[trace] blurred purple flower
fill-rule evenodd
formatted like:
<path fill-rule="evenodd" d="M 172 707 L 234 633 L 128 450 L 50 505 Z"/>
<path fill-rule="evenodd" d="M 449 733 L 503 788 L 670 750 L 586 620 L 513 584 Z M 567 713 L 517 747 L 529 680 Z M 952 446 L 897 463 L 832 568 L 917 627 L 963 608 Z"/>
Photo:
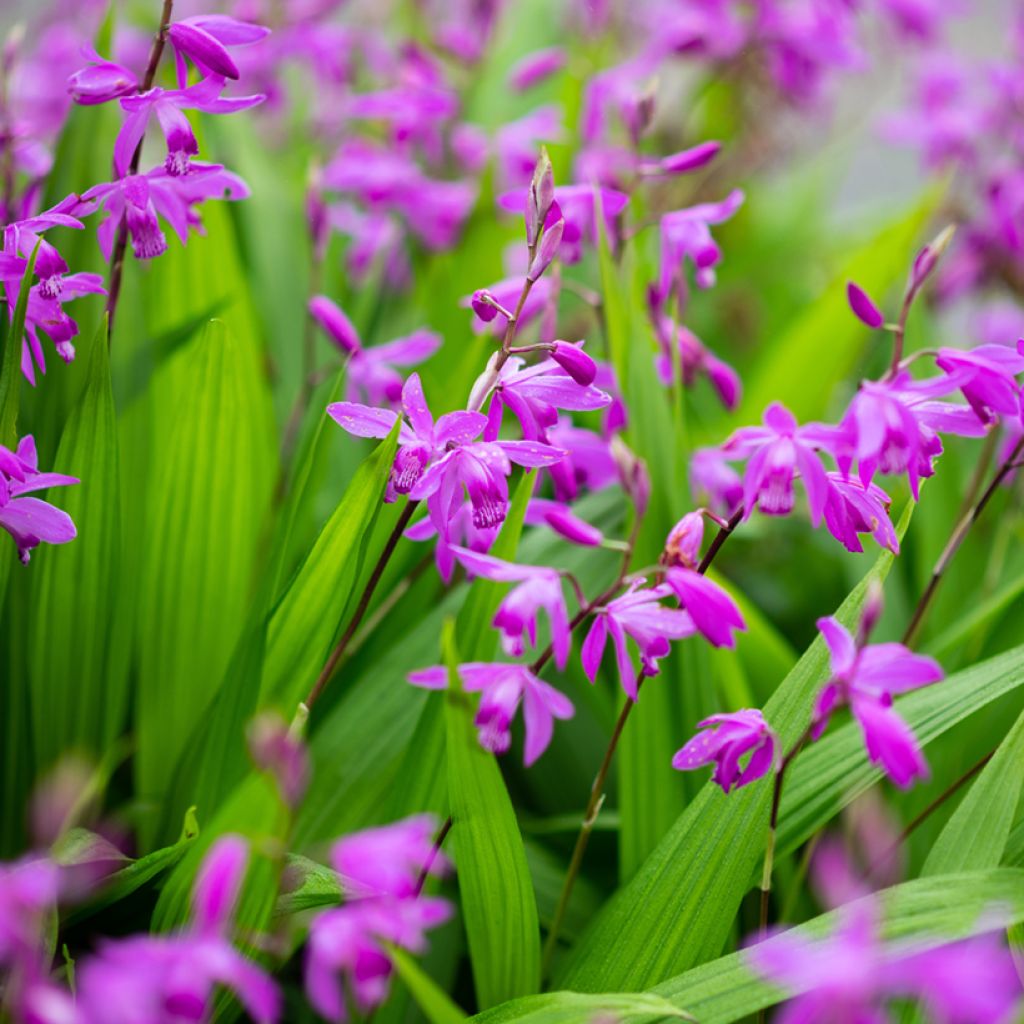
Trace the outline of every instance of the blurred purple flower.
<path fill-rule="evenodd" d="M 545 105 L 537 108 L 520 118 L 501 124 L 495 135 L 495 148 L 499 181 L 504 188 L 510 189 L 524 187 L 530 183 L 538 158 L 542 143 L 554 143 L 562 141 L 565 135 L 561 109 L 554 105 Z"/>
<path fill-rule="evenodd" d="M 696 335 L 683 325 L 674 325 L 670 317 L 655 315 L 656 332 L 662 351 L 655 361 L 659 378 L 665 386 L 672 386 L 676 380 L 676 353 L 672 349 L 671 339 L 674 329 L 679 363 L 682 373 L 683 385 L 691 388 L 699 374 L 705 374 L 725 407 L 731 411 L 737 406 L 742 392 L 742 384 L 736 371 L 709 351 Z"/>
<path fill-rule="evenodd" d="M 779 760 L 778 739 L 766 722 L 760 710 L 744 709 L 733 713 L 714 715 L 698 723 L 698 728 L 706 731 L 700 732 L 687 742 L 673 757 L 672 766 L 681 771 L 693 770 L 714 763 L 713 781 L 727 794 L 734 785 L 738 788 L 755 781 L 776 768 Z M 749 754 L 745 767 L 740 764 L 741 758 Z"/>
<path fill-rule="evenodd" d="M 178 69 L 179 86 L 183 88 L 187 80 L 187 70 L 184 65 L 184 57 L 189 58 L 205 75 L 237 80 L 240 76 L 239 69 L 227 50 L 228 46 L 248 46 L 261 40 L 270 34 L 270 30 L 262 25 L 247 23 L 225 15 L 209 14 L 184 19 L 171 24 L 168 29 L 167 36 L 175 52 Z"/>
<path fill-rule="evenodd" d="M 68 91 L 75 102 L 84 105 L 95 105 L 105 103 L 135 91 L 138 87 L 138 80 L 133 72 L 120 64 L 105 59 L 98 54 L 94 48 L 86 46 L 81 53 L 91 62 L 87 67 L 76 72 L 69 77 L 67 85 Z"/>
<path fill-rule="evenodd" d="M 481 528 L 474 525 L 472 504 L 465 500 L 449 518 L 447 535 L 439 532 L 429 515 L 405 530 L 404 537 L 414 541 L 435 540 L 435 562 L 440 576 L 445 583 L 451 583 L 456 559 L 452 548 L 458 545 L 482 553 L 489 551 L 500 531 L 500 525 Z"/>
<path fill-rule="evenodd" d="M 882 326 L 885 320 L 884 316 L 864 290 L 852 281 L 847 281 L 847 296 L 849 305 L 855 316 L 870 328 L 876 329 Z"/>
<path fill-rule="evenodd" d="M 574 715 L 574 707 L 567 697 L 537 677 L 525 665 L 473 662 L 460 665 L 457 670 L 465 691 L 482 693 L 474 722 L 478 729 L 481 746 L 494 753 L 505 754 L 511 745 L 510 723 L 522 702 L 525 730 L 524 763 L 528 768 L 543 754 L 552 739 L 554 719 L 566 720 Z M 443 665 L 412 672 L 407 678 L 410 683 L 423 688 L 439 690 L 448 687 L 448 671 Z"/>
<path fill-rule="evenodd" d="M 982 345 L 970 350 L 943 348 L 936 354 L 936 365 L 955 379 L 961 392 L 982 423 L 992 423 L 1001 416 L 1011 418 L 1019 416 L 1021 388 L 1015 376 L 1024 372 L 1024 341 L 1018 341 L 1017 350 L 998 344 Z"/>
<path fill-rule="evenodd" d="M 898 555 L 900 549 L 898 538 L 888 512 L 891 500 L 886 492 L 873 483 L 864 484 L 855 478 L 848 478 L 839 473 L 831 472 L 827 474 L 828 486 L 828 498 L 824 513 L 825 524 L 831 534 L 852 552 L 863 552 L 858 534 L 870 533 L 879 545 Z"/>
<path fill-rule="evenodd" d="M 570 542 L 582 546 L 592 547 L 600 545 L 604 539 L 601 531 L 575 514 L 568 505 L 560 501 L 534 497 L 528 503 L 524 523 L 533 526 L 546 526 Z"/>
<path fill-rule="evenodd" d="M 697 497 L 705 500 L 714 508 L 726 515 L 732 515 L 742 504 L 744 491 L 742 478 L 730 465 L 720 448 L 702 448 L 694 451 L 691 457 L 689 474 L 692 489 Z"/>
<path fill-rule="evenodd" d="M 246 735 L 250 755 L 257 767 L 270 773 L 277 785 L 282 798 L 290 807 L 297 808 L 306 792 L 310 775 L 310 761 L 306 745 L 298 732 L 289 728 L 288 724 L 275 712 L 263 712 L 248 724 Z"/>

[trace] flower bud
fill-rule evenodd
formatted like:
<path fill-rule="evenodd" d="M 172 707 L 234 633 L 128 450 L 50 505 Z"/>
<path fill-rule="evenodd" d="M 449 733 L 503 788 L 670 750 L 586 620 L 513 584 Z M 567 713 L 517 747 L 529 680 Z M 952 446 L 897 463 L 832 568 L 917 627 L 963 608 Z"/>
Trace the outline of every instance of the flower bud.
<path fill-rule="evenodd" d="M 721 148 L 721 143 L 717 141 L 708 141 L 683 151 L 665 157 L 658 164 L 660 171 L 665 174 L 676 174 L 687 173 L 704 167 L 716 157 Z"/>
<path fill-rule="evenodd" d="M 700 561 L 700 551 L 703 539 L 704 525 L 704 515 L 699 511 L 694 511 L 684 516 L 672 529 L 667 538 L 661 561 L 668 566 L 696 569 Z"/>
<path fill-rule="evenodd" d="M 545 509 L 544 521 L 547 526 L 564 538 L 572 543 L 582 546 L 599 546 L 603 540 L 603 534 L 598 528 L 576 516 L 568 507 L 552 503 L 553 507 Z"/>
<path fill-rule="evenodd" d="M 847 296 L 850 307 L 855 316 L 871 329 L 878 329 L 884 322 L 884 316 L 864 290 L 850 280 L 847 284 Z"/>
<path fill-rule="evenodd" d="M 561 243 L 565 226 L 565 218 L 560 218 L 555 224 L 545 230 L 542 236 L 540 246 L 527 275 L 530 282 L 535 282 L 540 278 L 557 254 Z"/>
<path fill-rule="evenodd" d="M 306 748 L 298 729 L 289 729 L 283 719 L 273 712 L 264 712 L 250 722 L 247 731 L 247 742 L 252 759 L 257 766 L 272 775 L 285 802 L 294 808 L 302 801 L 309 779 L 309 760 Z"/>
<path fill-rule="evenodd" d="M 913 262 L 908 288 L 908 293 L 912 295 L 916 293 L 934 270 L 939 260 L 951 242 L 955 233 L 955 225 L 947 225 L 933 241 L 922 248 Z"/>
<path fill-rule="evenodd" d="M 649 474 L 645 462 L 630 449 L 618 434 L 611 441 L 609 446 L 612 457 L 618 469 L 623 488 L 633 503 L 638 516 L 642 516 L 646 511 L 650 496 L 651 486 Z"/>
<path fill-rule="evenodd" d="M 239 70 L 223 43 L 207 30 L 196 25 L 185 22 L 177 22 L 170 25 L 167 31 L 167 37 L 177 51 L 191 58 L 196 64 L 209 71 L 228 79 L 237 80 L 240 76 Z"/>
<path fill-rule="evenodd" d="M 591 385 L 596 377 L 597 369 L 595 361 L 578 346 L 561 341 L 556 341 L 550 356 L 579 384 L 585 387 Z"/>
<path fill-rule="evenodd" d="M 472 308 L 476 316 L 483 322 L 489 322 L 493 321 L 499 312 L 498 305 L 489 291 L 485 290 L 478 290 L 473 293 L 471 300 Z"/>
<path fill-rule="evenodd" d="M 87 56 L 94 61 L 91 65 L 76 72 L 68 78 L 67 89 L 73 100 L 80 105 L 98 105 L 135 91 L 138 85 L 137 79 L 133 72 L 119 64 L 102 59 L 95 51 L 87 51 Z"/>
<path fill-rule="evenodd" d="M 308 311 L 340 349 L 346 354 L 353 355 L 361 351 L 361 343 L 355 328 L 343 311 L 330 299 L 322 295 L 318 295 L 309 300 Z"/>
<path fill-rule="evenodd" d="M 526 229 L 527 241 L 530 246 L 534 245 L 546 220 L 554 198 L 554 190 L 553 169 L 546 148 L 542 148 L 540 157 L 535 167 L 529 190 L 526 213 Z"/>

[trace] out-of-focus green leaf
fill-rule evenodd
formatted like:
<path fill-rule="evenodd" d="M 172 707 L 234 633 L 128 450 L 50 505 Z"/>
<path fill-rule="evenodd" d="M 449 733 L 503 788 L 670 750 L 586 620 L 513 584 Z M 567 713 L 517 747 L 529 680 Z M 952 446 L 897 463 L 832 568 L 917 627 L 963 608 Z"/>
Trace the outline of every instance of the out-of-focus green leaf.
<path fill-rule="evenodd" d="M 217 691 L 248 612 L 269 495 L 266 461 L 274 456 L 261 445 L 261 434 L 248 423 L 251 408 L 261 400 L 248 391 L 249 376 L 240 371 L 240 346 L 220 321 L 213 321 L 195 341 L 176 355 L 155 378 L 157 431 L 154 438 L 139 598 L 136 779 L 144 800 L 160 800 L 169 788 L 178 759 Z"/>
<path fill-rule="evenodd" d="M 78 750 L 97 760 L 126 725 L 131 621 L 124 603 L 127 593 L 122 587 L 122 548 L 118 434 L 108 366 L 106 322 L 102 323 L 85 356 L 89 363 L 86 391 L 66 422 L 54 464 L 61 472 L 77 476 L 81 483 L 52 492 L 51 499 L 72 517 L 79 535 L 72 543 L 43 554 L 34 581 L 30 671 L 36 764 L 44 770 L 67 750 Z M 60 629 L 60 642 L 54 642 L 54 628 Z"/>
<path fill-rule="evenodd" d="M 397 974 L 407 987 L 429 1024 L 460 1024 L 468 1019 L 466 1015 L 451 999 L 419 966 L 415 961 L 402 950 L 393 946 L 389 952 Z"/>
<path fill-rule="evenodd" d="M 938 875 L 967 870 L 979 870 L 996 867 L 1001 863 L 1015 816 L 1024 780 L 1024 713 L 1022 713 L 945 826 L 923 865 L 921 876 Z M 1024 663 L 1024 650 L 1017 649 L 1018 663 Z"/>
<path fill-rule="evenodd" d="M 689 806 L 631 881 L 612 898 L 570 956 L 558 982 L 585 991 L 605 989 L 638 990 L 655 985 L 672 974 L 708 960 L 722 949 L 763 848 L 771 787 L 769 779 L 727 795 L 709 782 Z M 807 725 L 814 693 L 828 674 L 828 655 L 820 636 L 814 641 L 765 707 L 765 716 L 779 735 L 784 748 L 792 744 Z M 870 582 L 885 578 L 894 557 L 884 552 L 835 614 L 848 628 L 858 620 Z M 907 509 L 899 528 L 905 531 L 911 509 Z"/>
<path fill-rule="evenodd" d="M 658 1021 L 687 1020 L 695 1019 L 672 1002 L 658 995 L 646 993 L 628 994 L 589 994 L 561 991 L 514 1000 L 470 1019 L 485 1024 L 584 1024 L 591 1024 L 595 1021 L 613 1020 L 622 1024 L 653 1024 Z"/>
<path fill-rule="evenodd" d="M 275 906 L 275 916 L 286 916 L 324 907 L 338 905 L 342 902 L 343 890 L 341 878 L 335 871 L 309 858 L 297 855 L 288 855 L 282 881 L 282 889 Z"/>
<path fill-rule="evenodd" d="M 882 777 L 881 771 L 866 758 L 859 726 L 848 721 L 802 752 L 795 762 L 783 792 L 777 847 L 780 853 L 793 850 L 857 796 Z M 896 706 L 923 746 L 945 733 L 979 709 L 1024 684 L 1024 646 L 1013 650 L 960 672 L 942 682 L 899 698 Z"/>
<path fill-rule="evenodd" d="M 876 337 L 848 309 L 845 286 L 848 280 L 854 280 L 880 301 L 896 283 L 902 282 L 912 259 L 915 242 L 940 196 L 931 189 L 914 208 L 883 229 L 878 235 L 857 249 L 818 301 L 808 307 L 783 336 L 773 343 L 752 374 L 745 374 L 745 395 L 735 415 L 735 423 L 759 423 L 763 412 L 771 402 L 782 402 L 801 421 L 823 416 L 835 388 L 849 377 L 864 347 Z M 814 387 L 807 387 L 807 370 L 813 367 Z"/>
<path fill-rule="evenodd" d="M 539 927 L 535 897 L 514 810 L 494 755 L 482 748 L 473 721 L 473 704 L 462 688 L 457 671 L 459 656 L 455 647 L 454 629 L 449 623 L 443 645 L 449 673 L 449 688 L 446 694 L 448 785 L 452 822 L 452 835 L 463 917 L 467 934 L 478 1005 L 484 1008 L 536 991 L 539 984 Z"/>

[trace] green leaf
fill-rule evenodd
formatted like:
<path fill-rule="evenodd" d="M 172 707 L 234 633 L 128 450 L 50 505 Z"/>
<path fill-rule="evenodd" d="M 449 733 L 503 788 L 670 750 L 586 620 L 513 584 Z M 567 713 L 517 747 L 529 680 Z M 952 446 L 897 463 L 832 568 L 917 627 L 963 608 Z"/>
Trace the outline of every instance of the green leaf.
<path fill-rule="evenodd" d="M 922 877 L 968 870 L 978 870 L 997 867 L 1001 862 L 1015 817 L 1024 781 L 1024 713 L 1022 713 L 945 826 L 929 853 L 921 872 Z M 1018 659 L 1024 662 L 1024 650 L 1018 649 Z"/>
<path fill-rule="evenodd" d="M 626 1024 L 652 1024 L 656 1021 L 696 1019 L 667 999 L 654 994 L 585 994 L 561 991 L 519 999 L 473 1017 L 472 1021 L 482 1024 L 589 1024 L 607 1019 Z"/>
<path fill-rule="evenodd" d="M 262 398 L 250 392 L 251 377 L 240 371 L 241 347 L 221 321 L 212 321 L 196 340 L 170 360 L 154 378 L 155 424 L 139 595 L 139 671 L 136 715 L 138 746 L 135 764 L 139 795 L 146 801 L 159 801 L 169 788 L 179 757 L 213 699 L 248 615 L 269 493 L 267 463 L 275 454 L 263 448 L 261 433 L 248 422 L 252 407 Z M 155 817 L 147 824 L 151 834 L 156 824 Z"/>
<path fill-rule="evenodd" d="M 274 914 L 278 917 L 293 915 L 306 911 L 341 904 L 343 897 L 341 877 L 333 870 L 306 857 L 291 854 L 287 856 L 282 882 L 282 890 L 276 901 Z"/>
<path fill-rule="evenodd" d="M 466 1015 L 450 998 L 419 966 L 415 961 L 399 948 L 391 946 L 389 950 L 389 955 L 399 977 L 407 987 L 429 1024 L 460 1024 L 468 1019 Z"/>
<path fill-rule="evenodd" d="M 80 484 L 51 491 L 50 498 L 71 516 L 79 536 L 69 544 L 41 554 L 34 581 L 29 665 L 32 682 L 32 709 L 36 763 L 43 770 L 65 752 L 75 748 L 97 760 L 124 729 L 127 712 L 131 620 L 121 577 L 124 572 L 118 432 L 109 371 L 105 319 L 85 356 L 88 361 L 86 390 L 66 422 L 53 465 L 61 472 L 79 477 Z M 55 624 L 60 624 L 61 642 L 54 643 Z"/>
<path fill-rule="evenodd" d="M 614 895 L 569 958 L 567 968 L 558 982 L 583 991 L 610 989 L 629 991 L 650 987 L 674 973 L 710 959 L 720 951 L 730 933 L 737 910 L 763 850 L 772 780 L 766 779 L 727 796 L 709 782 L 687 808 L 630 883 Z M 765 707 L 765 716 L 780 736 L 784 749 L 793 743 L 806 726 L 814 694 L 828 675 L 828 653 L 822 638 L 817 637 Z M 835 614 L 848 628 L 858 621 L 870 582 L 885 578 L 894 559 L 885 551 Z M 900 533 L 906 528 L 911 510 L 909 506 L 900 525 Z"/>
<path fill-rule="evenodd" d="M 1024 920 L 1024 869 L 999 869 L 946 875 L 910 881 L 877 894 L 881 908 L 881 938 L 887 942 L 912 944 L 914 949 L 927 949 Z M 663 998 L 672 1008 L 684 1007 L 701 1024 L 726 1024 L 752 1018 L 760 1010 L 781 1002 L 787 996 L 779 989 L 760 980 L 746 965 L 742 951 L 714 960 L 660 984 L 647 995 Z M 638 996 L 601 997 L 559 992 L 516 1000 L 471 1018 L 475 1024 L 590 1024 L 594 1011 L 585 1004 L 576 1013 L 573 1009 L 576 1000 L 618 999 L 628 1006 L 627 1000 L 645 998 Z M 833 932 L 843 913 L 849 912 L 849 905 L 789 930 L 786 936 L 806 940 L 819 939 Z"/>
<path fill-rule="evenodd" d="M 881 771 L 867 760 L 859 727 L 853 722 L 846 722 L 801 753 L 794 763 L 783 792 L 777 848 L 780 853 L 792 851 L 856 797 L 882 777 Z M 1024 684 L 1024 647 L 1019 647 L 955 674 L 942 682 L 899 698 L 896 706 L 923 746 L 947 732 L 974 712 Z"/>
<path fill-rule="evenodd" d="M 359 595 L 356 591 L 372 530 L 380 512 L 385 485 L 395 456 L 400 423 L 396 421 L 389 437 L 380 443 L 353 478 L 342 499 L 272 613 L 268 627 L 266 659 L 262 687 L 263 698 L 290 709 L 310 690 Z"/>
<path fill-rule="evenodd" d="M 459 659 L 450 622 L 442 642 L 449 673 L 449 688 L 445 695 L 449 795 L 453 824 L 451 837 L 478 1004 L 485 1008 L 538 989 L 540 949 L 537 908 L 525 854 L 514 811 L 494 755 L 482 748 L 473 722 L 474 705 L 462 689 L 457 672 Z"/>

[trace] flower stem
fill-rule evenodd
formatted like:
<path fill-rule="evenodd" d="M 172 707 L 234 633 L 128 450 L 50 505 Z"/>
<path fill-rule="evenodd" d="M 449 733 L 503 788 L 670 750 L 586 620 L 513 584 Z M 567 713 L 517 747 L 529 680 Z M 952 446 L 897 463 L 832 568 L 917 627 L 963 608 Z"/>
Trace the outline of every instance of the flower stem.
<path fill-rule="evenodd" d="M 123 214 L 116 234 L 112 256 L 106 311 L 108 319 L 108 345 L 112 344 L 115 317 L 121 289 L 128 234 L 126 215 Z M 167 32 L 171 20 L 174 0 L 163 0 L 163 4 L 160 22 L 152 44 L 146 69 L 138 92 L 143 93 L 152 88 L 165 45 Z M 134 176 L 138 172 L 144 140 L 140 140 L 132 157 L 127 176 Z"/>
<path fill-rule="evenodd" d="M 910 645 L 918 632 L 946 570 L 971 528 L 978 519 L 1007 476 L 1013 471 L 1024 450 L 1024 436 L 1022 436 L 997 471 L 989 485 L 977 501 L 958 522 L 934 567 L 930 578 L 916 606 L 902 639 L 903 644 Z"/>
<path fill-rule="evenodd" d="M 618 744 L 635 702 L 627 698 L 614 727 L 607 747 L 591 788 L 590 795 L 543 951 L 541 975 L 542 983 L 548 978 L 560 931 L 589 840 L 604 801 L 604 789 Z M 743 513 L 742 507 L 720 528 L 697 570 L 701 575 L 705 574 L 725 542 L 741 521 Z M 592 610 L 611 597 L 603 595 L 578 614 L 577 618 L 580 622 Z M 622 575 L 610 595 L 618 591 L 630 560 L 627 555 Z M 641 670 L 636 679 L 636 689 L 638 694 L 645 678 Z M 634 527 L 633 544 L 638 530 Z"/>
<path fill-rule="evenodd" d="M 453 819 L 450 814 L 441 825 L 434 839 L 433 845 L 429 855 L 422 868 L 417 881 L 414 896 L 418 897 L 422 892 L 431 869 L 441 850 L 445 841 L 453 826 Z"/>
<path fill-rule="evenodd" d="M 391 557 L 404 531 L 408 525 L 419 503 L 418 501 L 408 501 L 393 529 L 373 569 L 351 619 L 342 636 L 330 654 L 305 701 L 306 706 L 311 709 L 326 687 L 347 649 L 366 613 L 375 590 Z"/>

